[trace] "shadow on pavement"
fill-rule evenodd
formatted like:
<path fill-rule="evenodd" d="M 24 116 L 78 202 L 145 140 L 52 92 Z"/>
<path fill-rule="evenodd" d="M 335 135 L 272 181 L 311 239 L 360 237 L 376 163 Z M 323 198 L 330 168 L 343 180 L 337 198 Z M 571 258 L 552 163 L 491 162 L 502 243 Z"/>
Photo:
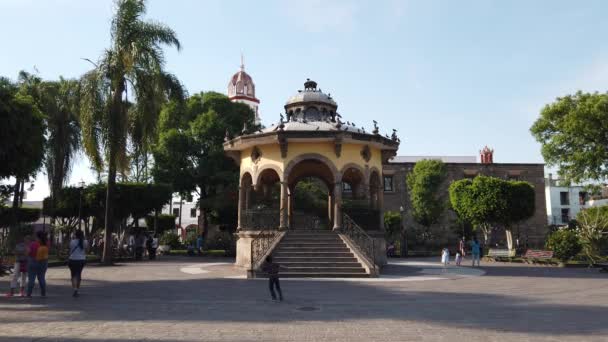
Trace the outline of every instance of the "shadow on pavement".
<path fill-rule="evenodd" d="M 88 281 L 81 297 L 76 299 L 70 297 L 70 288 L 66 285 L 52 286 L 49 298 L 0 300 L 0 311 L 10 312 L 19 318 L 8 319 L 0 317 L 0 323 L 71 322 L 89 321 L 102 322 L 147 321 L 207 322 L 259 322 L 280 324 L 298 321 L 332 321 L 389 319 L 402 321 L 438 323 L 445 326 L 535 334 L 593 334 L 608 333 L 608 327 L 603 319 L 608 316 L 608 306 L 604 305 L 577 305 L 545 304 L 521 297 L 495 294 L 400 291 L 389 284 L 373 285 L 368 283 L 329 281 L 303 281 L 283 282 L 282 286 L 287 301 L 283 303 L 274 303 L 269 300 L 265 280 L 226 279 L 209 279 L 182 280 L 120 281 Z M 302 306 L 313 307 L 318 310 L 308 312 L 297 310 Z M 9 341 L 21 341 L 16 337 Z"/>

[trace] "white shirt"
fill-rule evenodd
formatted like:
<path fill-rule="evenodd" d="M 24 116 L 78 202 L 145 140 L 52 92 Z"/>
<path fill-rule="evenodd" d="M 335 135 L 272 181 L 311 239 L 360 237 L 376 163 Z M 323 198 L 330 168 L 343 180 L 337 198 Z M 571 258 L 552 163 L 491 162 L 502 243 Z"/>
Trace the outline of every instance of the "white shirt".
<path fill-rule="evenodd" d="M 79 245 L 79 240 L 77 239 L 72 239 L 69 244 L 70 252 L 69 259 L 72 260 L 86 260 L 86 255 L 85 250 L 88 242 L 85 239 L 83 242 L 83 247 L 85 248 L 80 248 Z"/>

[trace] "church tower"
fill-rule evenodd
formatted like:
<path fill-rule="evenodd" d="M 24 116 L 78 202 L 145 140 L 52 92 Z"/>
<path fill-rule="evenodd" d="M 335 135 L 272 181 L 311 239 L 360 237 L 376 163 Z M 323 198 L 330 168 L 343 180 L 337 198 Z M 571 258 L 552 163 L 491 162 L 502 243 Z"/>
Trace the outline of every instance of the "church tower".
<path fill-rule="evenodd" d="M 260 102 L 255 95 L 255 85 L 250 75 L 246 73 L 244 69 L 243 57 L 241 54 L 241 62 L 240 71 L 239 71 L 233 75 L 228 85 L 228 96 L 231 101 L 243 103 L 249 106 L 253 111 L 255 116 L 254 120 L 256 124 L 260 124 L 260 119 L 258 107 Z"/>

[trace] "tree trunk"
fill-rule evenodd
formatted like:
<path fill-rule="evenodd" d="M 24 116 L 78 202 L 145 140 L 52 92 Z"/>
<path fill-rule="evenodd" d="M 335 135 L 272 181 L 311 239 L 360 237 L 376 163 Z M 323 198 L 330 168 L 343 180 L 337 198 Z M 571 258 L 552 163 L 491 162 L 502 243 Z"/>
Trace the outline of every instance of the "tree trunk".
<path fill-rule="evenodd" d="M 15 209 L 16 210 L 19 206 L 20 201 L 19 197 L 21 192 L 21 188 L 20 183 L 21 185 L 21 180 L 18 178 L 16 178 L 16 180 L 13 193 L 14 194 L 13 201 L 13 209 Z"/>
<path fill-rule="evenodd" d="M 158 232 L 158 223 L 157 225 L 158 219 L 158 210 L 155 209 L 154 214 L 154 236 L 155 234 L 155 237 Z"/>
<path fill-rule="evenodd" d="M 513 243 L 512 232 L 510 228 L 505 228 L 506 237 L 508 248 L 511 251 L 513 248 Z"/>
<path fill-rule="evenodd" d="M 107 186 L 105 216 L 105 226 L 104 247 L 102 261 L 103 264 L 108 265 L 112 264 L 112 233 L 114 229 L 114 214 L 113 202 L 116 174 L 116 163 L 112 161 L 115 159 L 116 153 L 115 148 L 113 143 L 111 143 L 109 159 L 110 160 Z"/>

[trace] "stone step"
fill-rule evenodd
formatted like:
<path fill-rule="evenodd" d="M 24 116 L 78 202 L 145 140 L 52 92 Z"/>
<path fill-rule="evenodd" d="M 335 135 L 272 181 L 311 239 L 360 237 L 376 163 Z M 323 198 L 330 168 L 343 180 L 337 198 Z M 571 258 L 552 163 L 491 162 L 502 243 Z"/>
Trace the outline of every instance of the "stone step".
<path fill-rule="evenodd" d="M 338 273 L 328 272 L 330 273 L 324 272 L 282 272 L 280 275 L 281 278 L 369 278 L 369 274 L 365 273 Z"/>
<path fill-rule="evenodd" d="M 343 267 L 359 268 L 361 267 L 360 263 L 356 261 L 352 262 L 335 262 L 327 261 L 311 262 L 307 261 L 303 262 L 289 262 L 277 261 L 277 263 L 290 269 L 294 268 L 305 267 L 320 267 L 324 268 Z M 327 259 L 322 259 L 325 260 Z"/>
<path fill-rule="evenodd" d="M 343 257 L 355 257 L 351 252 L 291 252 L 287 252 L 277 251 L 275 255 L 273 252 L 273 257 L 279 258 L 286 257 Z"/>
<path fill-rule="evenodd" d="M 304 230 L 289 230 L 287 234 L 288 236 L 290 235 L 294 236 L 299 235 L 313 235 L 317 236 L 324 235 L 337 235 L 337 233 L 330 230 L 306 230 L 302 229 Z"/>
<path fill-rule="evenodd" d="M 321 248 L 330 247 L 345 247 L 346 245 L 342 242 L 291 242 L 283 241 L 279 244 L 284 247 L 317 247 Z"/>
<path fill-rule="evenodd" d="M 315 246 L 307 247 L 297 247 L 283 246 L 279 245 L 276 250 L 278 252 L 349 252 L 350 250 L 345 246 L 339 246 L 319 247 Z"/>
<path fill-rule="evenodd" d="M 283 274 L 288 273 L 347 273 L 365 273 L 365 269 L 359 266 L 360 267 L 290 267 L 282 272 Z"/>
<path fill-rule="evenodd" d="M 299 236 L 294 236 L 288 235 L 284 237 L 282 241 L 312 241 L 310 242 L 319 241 L 342 241 L 342 240 L 339 236 L 335 235 L 331 235 L 323 236 L 325 235 L 317 236 L 312 236 L 314 235 L 307 236 L 303 235 Z"/>
<path fill-rule="evenodd" d="M 358 263 L 358 260 L 354 256 L 348 257 L 293 257 L 289 256 L 285 257 L 279 257 L 274 254 L 273 259 L 276 263 L 282 264 L 306 262 L 315 263 L 323 262 L 332 263 Z"/>

